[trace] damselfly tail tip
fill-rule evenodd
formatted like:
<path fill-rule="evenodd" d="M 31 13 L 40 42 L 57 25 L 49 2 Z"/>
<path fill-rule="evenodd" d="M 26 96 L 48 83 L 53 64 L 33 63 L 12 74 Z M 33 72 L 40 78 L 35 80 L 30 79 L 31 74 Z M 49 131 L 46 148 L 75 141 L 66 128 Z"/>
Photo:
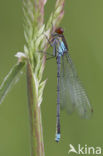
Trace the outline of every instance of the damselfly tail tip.
<path fill-rule="evenodd" d="M 56 137 L 55 141 L 58 142 L 60 141 L 60 133 L 58 133 L 57 135 L 56 133 Z"/>

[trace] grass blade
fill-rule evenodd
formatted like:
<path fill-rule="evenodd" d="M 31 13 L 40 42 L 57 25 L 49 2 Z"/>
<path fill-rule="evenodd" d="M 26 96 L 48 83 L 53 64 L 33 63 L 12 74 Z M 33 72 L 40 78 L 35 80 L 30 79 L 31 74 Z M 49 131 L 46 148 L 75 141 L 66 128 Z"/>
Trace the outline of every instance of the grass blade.
<path fill-rule="evenodd" d="M 0 87 L 0 105 L 2 103 L 5 97 L 13 85 L 17 82 L 18 78 L 18 75 L 21 71 L 24 66 L 25 63 L 23 62 L 18 62 L 17 64 L 12 67 L 10 71 L 4 79 Z"/>

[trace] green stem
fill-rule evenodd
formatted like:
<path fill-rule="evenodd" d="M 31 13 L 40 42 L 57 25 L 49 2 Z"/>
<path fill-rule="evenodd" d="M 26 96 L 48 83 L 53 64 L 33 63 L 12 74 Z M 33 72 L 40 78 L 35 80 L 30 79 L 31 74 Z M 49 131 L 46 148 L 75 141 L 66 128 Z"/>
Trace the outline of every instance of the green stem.
<path fill-rule="evenodd" d="M 42 156 L 46 155 L 44 153 L 44 146 L 43 139 L 42 128 L 41 113 L 40 107 L 38 105 L 38 98 L 36 90 L 36 85 L 34 81 L 33 74 L 31 66 L 29 62 L 27 62 L 27 84 L 28 100 L 29 112 L 30 120 L 31 136 L 31 140 L 32 152 L 32 156 Z"/>

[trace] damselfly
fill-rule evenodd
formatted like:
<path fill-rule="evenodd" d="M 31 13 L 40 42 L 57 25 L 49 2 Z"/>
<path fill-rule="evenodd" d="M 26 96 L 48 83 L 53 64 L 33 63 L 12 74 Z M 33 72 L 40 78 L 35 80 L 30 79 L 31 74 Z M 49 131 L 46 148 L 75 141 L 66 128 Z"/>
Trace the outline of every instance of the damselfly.
<path fill-rule="evenodd" d="M 57 28 L 53 34 L 52 35 L 52 39 L 50 42 L 50 43 L 53 48 L 53 56 L 56 57 L 57 63 L 57 113 L 56 132 L 56 141 L 59 142 L 60 138 L 60 105 L 63 109 L 65 106 L 68 112 L 68 113 L 72 113 L 75 110 L 77 110 L 80 116 L 86 118 L 90 117 L 90 116 L 93 111 L 93 110 L 90 103 L 85 91 L 81 84 L 80 80 L 79 79 L 73 63 L 70 56 L 69 51 L 65 38 L 63 34 L 64 32 L 62 28 Z"/>

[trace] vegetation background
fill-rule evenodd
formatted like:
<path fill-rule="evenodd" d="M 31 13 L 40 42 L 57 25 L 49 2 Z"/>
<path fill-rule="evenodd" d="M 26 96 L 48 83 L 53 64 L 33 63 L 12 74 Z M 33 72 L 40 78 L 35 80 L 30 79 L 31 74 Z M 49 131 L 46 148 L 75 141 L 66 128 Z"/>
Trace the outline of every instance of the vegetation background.
<path fill-rule="evenodd" d="M 92 146 L 98 146 L 102 147 L 103 143 L 103 125 L 102 121 L 103 117 L 103 0 L 83 0 L 67 0 L 65 6 L 65 14 L 63 19 L 61 25 L 64 29 L 66 38 L 69 46 L 71 56 L 76 67 L 80 78 L 82 81 L 86 89 L 94 109 L 93 117 L 89 120 L 84 120 L 79 118 L 75 112 L 70 116 L 67 115 L 65 111 L 61 111 L 61 140 L 58 145 L 54 140 L 55 136 L 56 114 L 56 70 L 56 61 L 55 59 L 47 61 L 45 71 L 44 78 L 48 77 L 48 81 L 45 89 L 43 102 L 41 106 L 42 108 L 42 117 L 44 138 L 45 148 L 45 155 L 48 156 L 68 156 L 69 144 L 73 144 L 76 149 L 78 144 Z M 27 100 L 26 83 L 26 74 L 24 73 L 19 81 L 8 95 L 0 107 L 0 156 L 30 156 L 30 150 L 28 110 Z M 10 0 L 8 1 L 0 0 L 0 84 L 4 77 L 8 72 L 12 66 L 16 62 L 16 58 L 13 56 L 19 51 L 23 51 L 24 40 L 23 29 L 23 25 L 22 0 Z M 45 20 L 47 20 L 49 15 L 55 4 L 55 0 L 48 0 L 45 9 Z M 76 154 L 70 154 L 71 156 Z M 51 51 L 53 49 L 48 49 Z"/>

